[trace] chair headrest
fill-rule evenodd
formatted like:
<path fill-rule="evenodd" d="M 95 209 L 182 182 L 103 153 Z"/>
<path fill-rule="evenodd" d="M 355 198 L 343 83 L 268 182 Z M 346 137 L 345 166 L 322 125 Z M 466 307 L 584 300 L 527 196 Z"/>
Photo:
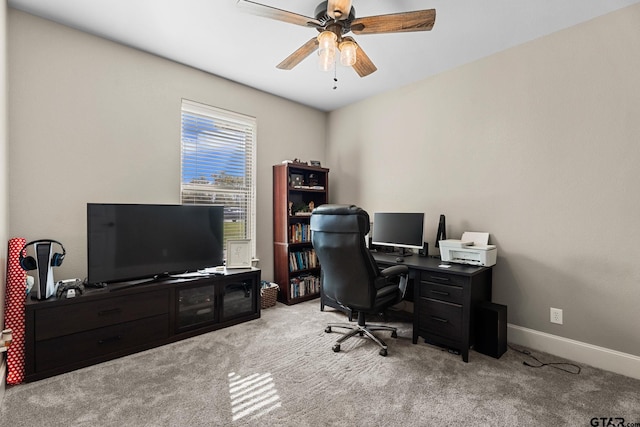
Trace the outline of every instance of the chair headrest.
<path fill-rule="evenodd" d="M 351 215 L 356 214 L 363 210 L 355 205 L 339 204 L 324 204 L 315 208 L 312 213 L 320 215 L 320 214 L 333 215 Z"/>
<path fill-rule="evenodd" d="M 338 204 L 324 204 L 319 206 L 312 211 L 311 225 L 312 230 L 317 229 L 318 220 L 322 216 L 352 216 L 356 221 L 358 229 L 354 230 L 365 234 L 369 233 L 370 227 L 370 221 L 368 213 L 363 209 L 354 205 Z M 335 231 L 355 231 L 345 229 L 341 230 L 344 226 L 348 227 L 348 221 L 338 221 L 343 226 L 338 226 Z M 335 227 L 336 221 L 331 221 Z M 316 220 L 313 219 L 315 215 Z"/>

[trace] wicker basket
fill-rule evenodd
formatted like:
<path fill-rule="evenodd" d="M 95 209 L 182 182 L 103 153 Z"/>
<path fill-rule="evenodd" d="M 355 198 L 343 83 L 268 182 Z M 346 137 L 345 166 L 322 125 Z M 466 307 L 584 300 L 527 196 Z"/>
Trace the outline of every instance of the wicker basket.
<path fill-rule="evenodd" d="M 261 308 L 264 309 L 270 307 L 275 306 L 277 300 L 277 296 L 279 288 L 277 284 L 272 283 L 265 287 L 262 287 L 260 291 L 261 297 Z"/>

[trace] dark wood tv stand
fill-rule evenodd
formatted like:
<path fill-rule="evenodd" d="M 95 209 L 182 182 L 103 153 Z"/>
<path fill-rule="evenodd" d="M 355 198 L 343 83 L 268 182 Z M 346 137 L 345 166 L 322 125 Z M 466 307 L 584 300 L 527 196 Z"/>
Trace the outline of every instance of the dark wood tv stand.
<path fill-rule="evenodd" d="M 169 278 L 165 280 L 118 289 L 120 284 L 112 284 L 103 289 L 87 289 L 83 295 L 68 299 L 52 298 L 40 301 L 28 297 L 25 304 L 25 382 L 33 381 L 70 371 L 236 324 L 260 317 L 260 269 L 231 270 L 224 274 L 191 278 Z"/>

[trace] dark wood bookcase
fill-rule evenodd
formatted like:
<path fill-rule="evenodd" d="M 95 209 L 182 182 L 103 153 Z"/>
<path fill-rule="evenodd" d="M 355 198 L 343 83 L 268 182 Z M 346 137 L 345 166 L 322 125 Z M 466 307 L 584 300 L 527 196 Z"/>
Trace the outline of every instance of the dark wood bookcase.
<path fill-rule="evenodd" d="M 273 166 L 274 276 L 279 288 L 278 300 L 289 305 L 316 298 L 320 295 L 320 266 L 315 255 L 310 238 L 311 234 L 309 228 L 311 208 L 328 203 L 329 187 L 329 169 L 294 163 L 285 163 Z"/>

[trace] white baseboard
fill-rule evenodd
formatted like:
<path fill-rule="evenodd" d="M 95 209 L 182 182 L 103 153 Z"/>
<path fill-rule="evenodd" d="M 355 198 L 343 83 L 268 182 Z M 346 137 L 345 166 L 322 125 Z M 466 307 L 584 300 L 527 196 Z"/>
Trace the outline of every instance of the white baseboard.
<path fill-rule="evenodd" d="M 640 357 L 633 355 L 573 340 L 511 324 L 508 324 L 508 341 L 514 344 L 545 352 L 560 357 L 630 377 L 640 379 Z"/>

